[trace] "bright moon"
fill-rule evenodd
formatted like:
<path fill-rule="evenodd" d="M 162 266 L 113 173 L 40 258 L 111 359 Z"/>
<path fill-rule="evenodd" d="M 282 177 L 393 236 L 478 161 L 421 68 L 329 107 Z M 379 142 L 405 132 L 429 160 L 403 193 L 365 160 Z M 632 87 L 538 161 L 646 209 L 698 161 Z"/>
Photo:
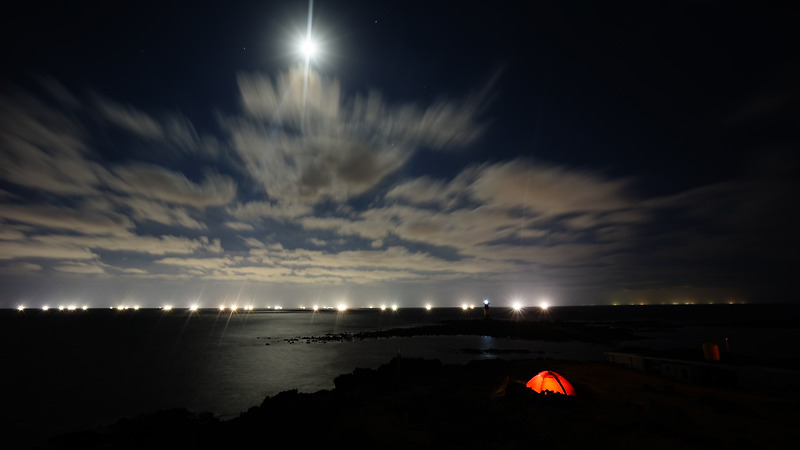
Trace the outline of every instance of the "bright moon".
<path fill-rule="evenodd" d="M 306 58 L 312 58 L 316 52 L 317 48 L 316 43 L 309 39 L 305 39 L 301 44 L 300 50 Z"/>

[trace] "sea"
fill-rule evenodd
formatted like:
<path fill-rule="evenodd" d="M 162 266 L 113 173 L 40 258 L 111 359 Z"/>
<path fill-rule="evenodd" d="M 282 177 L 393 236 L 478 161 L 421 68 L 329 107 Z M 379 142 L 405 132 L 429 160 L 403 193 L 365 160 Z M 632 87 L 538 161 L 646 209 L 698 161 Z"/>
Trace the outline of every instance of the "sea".
<path fill-rule="evenodd" d="M 197 412 L 211 412 L 223 421 L 262 403 L 264 398 L 288 390 L 311 392 L 334 388 L 334 378 L 357 368 L 375 368 L 396 356 L 437 359 L 446 364 L 462 364 L 475 359 L 553 358 L 584 361 L 604 361 L 606 352 L 632 346 L 657 349 L 692 348 L 700 350 L 705 342 L 713 342 L 741 355 L 800 360 L 800 304 L 725 304 L 721 305 L 582 306 L 523 309 L 493 308 L 489 316 L 496 320 L 581 322 L 596 326 L 625 327 L 635 332 L 639 339 L 606 344 L 493 338 L 486 336 L 426 336 L 356 339 L 329 339 L 364 331 L 417 326 L 452 320 L 477 320 L 483 318 L 483 308 L 470 309 L 452 308 L 402 308 L 397 310 L 357 309 L 343 311 L 277 310 L 249 311 L 129 309 L 51 310 L 0 310 L 0 349 L 2 353 L 0 424 L 6 440 L 24 448 L 52 435 L 108 425 L 122 418 L 179 406 Z"/>

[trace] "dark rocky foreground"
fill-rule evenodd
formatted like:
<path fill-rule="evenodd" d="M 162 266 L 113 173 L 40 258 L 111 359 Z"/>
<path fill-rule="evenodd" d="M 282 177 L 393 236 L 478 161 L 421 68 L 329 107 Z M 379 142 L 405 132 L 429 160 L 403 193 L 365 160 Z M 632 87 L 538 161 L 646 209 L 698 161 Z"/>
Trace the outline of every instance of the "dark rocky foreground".
<path fill-rule="evenodd" d="M 736 391 L 680 384 L 603 363 L 580 363 L 539 359 L 520 361 L 487 360 L 461 365 L 444 365 L 436 360 L 396 358 L 376 369 L 361 369 L 335 378 L 335 390 L 313 393 L 283 392 L 265 400 L 233 420 L 221 421 L 209 413 L 197 414 L 180 408 L 120 420 L 108 427 L 62 435 L 49 440 L 41 449 L 267 448 L 395 448 L 631 448 L 792 448 L 800 436 L 796 426 L 800 413 L 797 393 Z M 579 393 L 573 397 L 537 394 L 523 386 L 529 378 L 544 369 L 557 371 L 568 379 Z"/>

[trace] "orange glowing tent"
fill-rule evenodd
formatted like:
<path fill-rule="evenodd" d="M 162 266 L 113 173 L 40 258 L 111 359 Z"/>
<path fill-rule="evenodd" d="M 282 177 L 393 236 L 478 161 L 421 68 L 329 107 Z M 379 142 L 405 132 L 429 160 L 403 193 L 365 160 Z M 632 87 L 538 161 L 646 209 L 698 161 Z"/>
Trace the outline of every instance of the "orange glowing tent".
<path fill-rule="evenodd" d="M 548 371 L 542 371 L 532 378 L 526 383 L 526 387 L 530 388 L 539 393 L 546 391 L 568 395 L 575 395 L 575 390 L 571 384 L 562 376 L 556 372 Z"/>

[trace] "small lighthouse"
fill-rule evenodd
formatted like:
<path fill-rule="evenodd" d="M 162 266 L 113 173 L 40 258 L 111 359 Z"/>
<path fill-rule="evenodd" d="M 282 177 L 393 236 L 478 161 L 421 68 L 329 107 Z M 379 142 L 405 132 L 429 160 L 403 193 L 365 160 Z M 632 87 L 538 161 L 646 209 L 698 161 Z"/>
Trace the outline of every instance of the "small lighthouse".
<path fill-rule="evenodd" d="M 490 303 L 488 299 L 484 299 L 483 301 L 484 307 L 484 318 L 488 319 L 490 316 Z"/>

